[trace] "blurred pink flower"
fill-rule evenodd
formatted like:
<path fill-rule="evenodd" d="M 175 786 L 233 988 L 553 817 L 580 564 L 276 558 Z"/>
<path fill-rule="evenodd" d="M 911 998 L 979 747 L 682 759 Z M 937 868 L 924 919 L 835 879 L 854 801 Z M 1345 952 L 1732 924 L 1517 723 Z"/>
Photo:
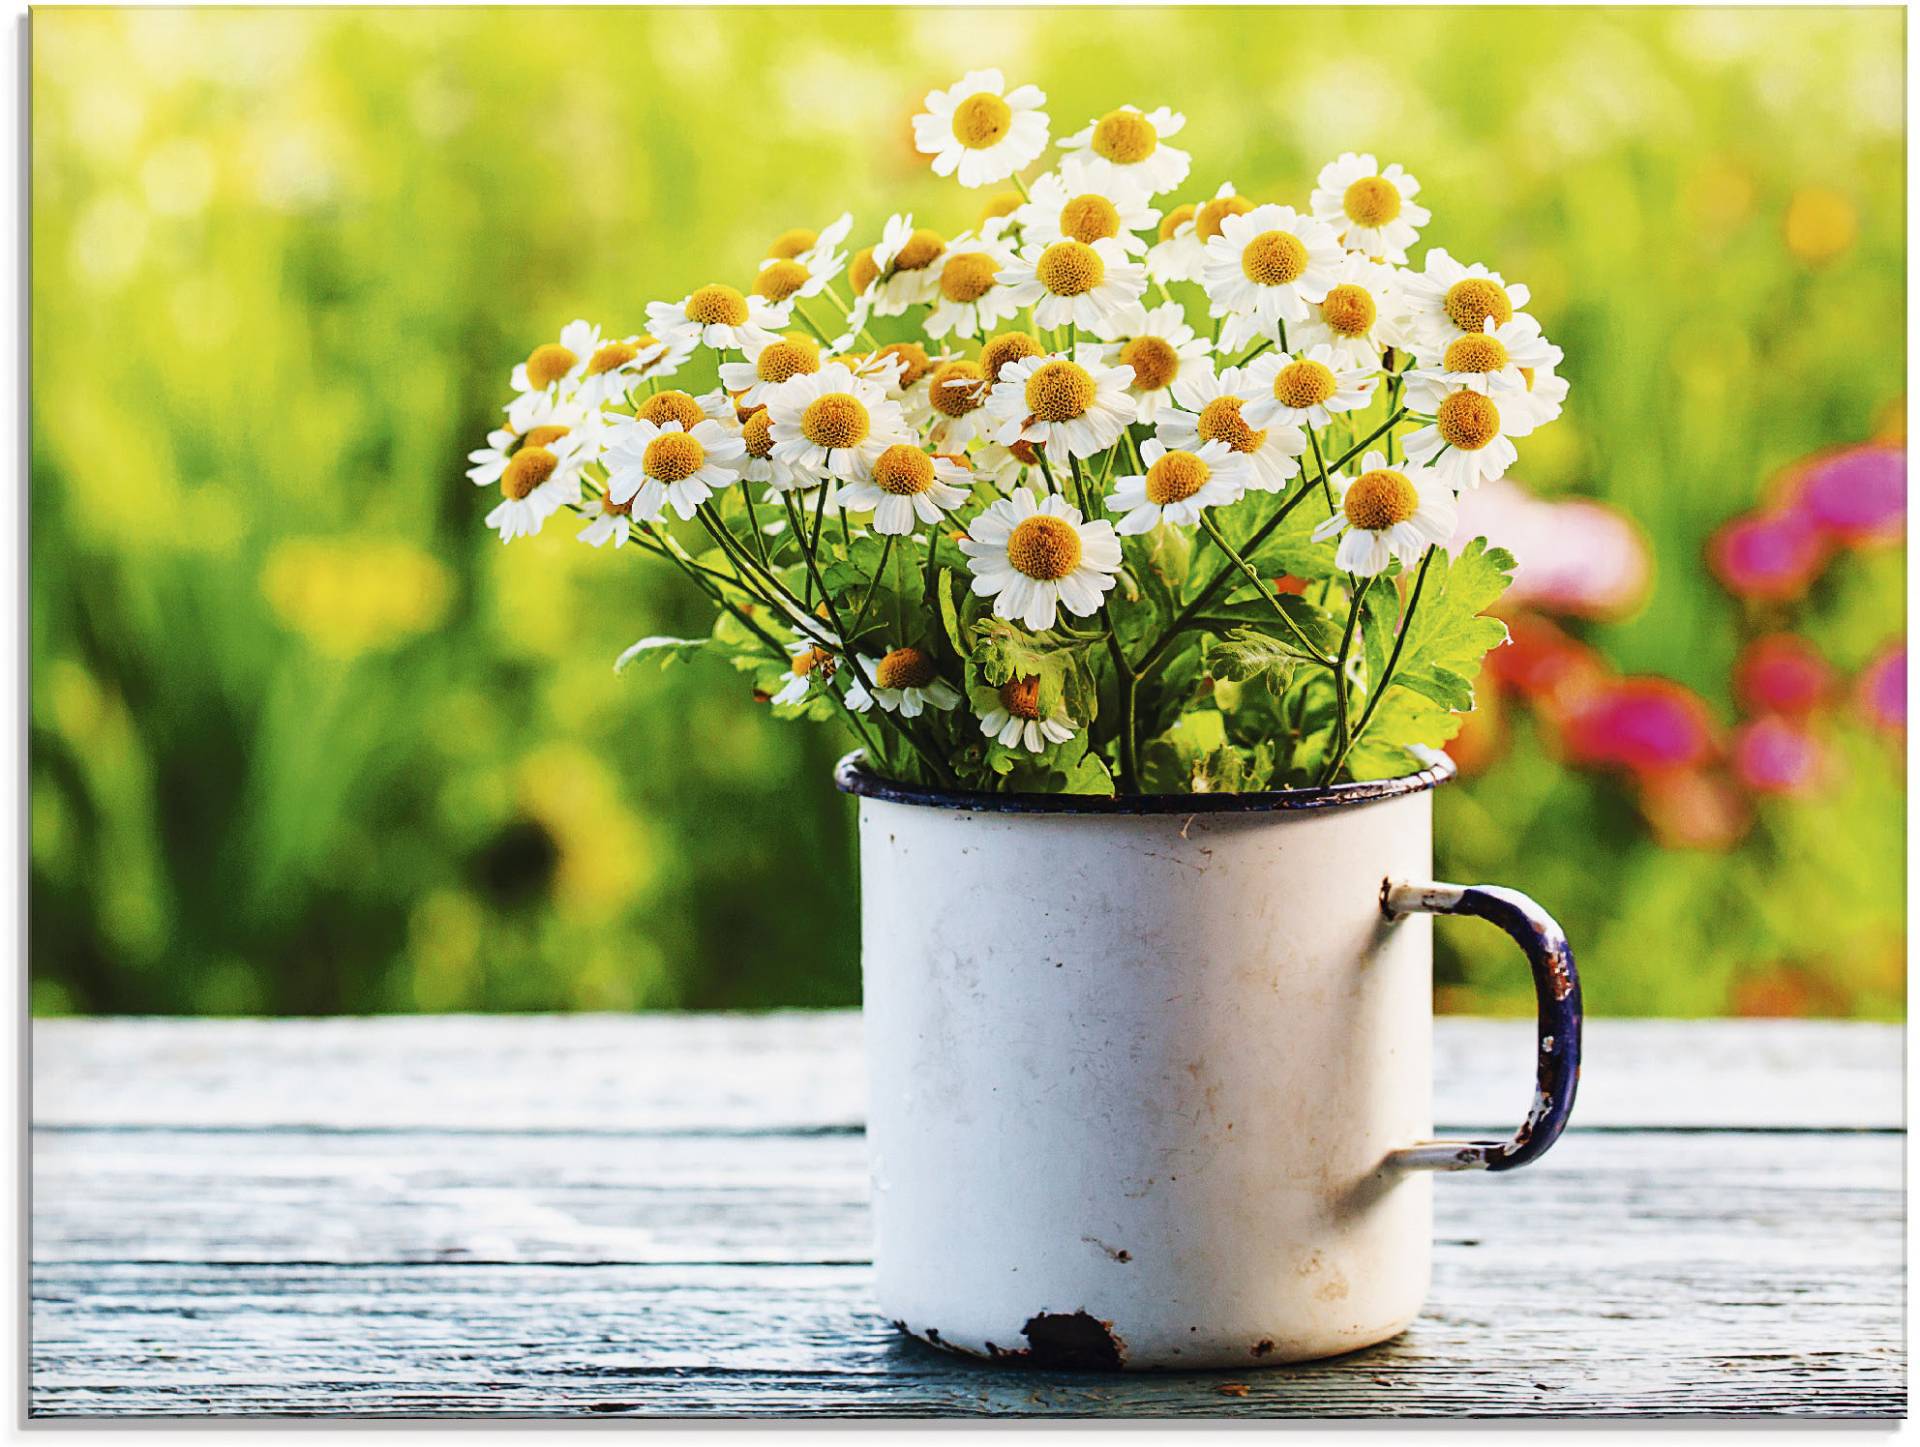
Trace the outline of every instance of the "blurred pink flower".
<path fill-rule="evenodd" d="M 1645 597 L 1652 577 L 1649 552 L 1639 533 L 1623 513 L 1600 502 L 1584 499 L 1542 500 L 1509 479 L 1499 479 L 1460 495 L 1458 506 L 1459 523 L 1452 547 L 1482 534 L 1517 557 L 1514 580 L 1504 599 L 1509 606 L 1530 606 L 1554 613 L 1593 618 L 1613 617 L 1633 610 Z"/>
<path fill-rule="evenodd" d="M 1751 808 L 1746 800 L 1721 773 L 1709 770 L 1682 769 L 1662 771 L 1643 777 L 1639 806 L 1661 846 L 1671 849 L 1725 850 L 1735 845 L 1751 823 Z"/>
<path fill-rule="evenodd" d="M 1870 445 L 1851 448 L 1816 461 L 1797 477 L 1795 509 L 1834 540 L 1851 545 L 1897 542 L 1904 537 L 1906 512 L 1906 473 L 1904 449 Z"/>
<path fill-rule="evenodd" d="M 1731 747 L 1731 762 L 1734 774 L 1747 789 L 1760 794 L 1803 794 L 1815 789 L 1826 772 L 1825 755 L 1820 742 L 1801 722 L 1773 714 L 1748 722 L 1735 730 Z"/>
<path fill-rule="evenodd" d="M 1611 677 L 1612 670 L 1601 655 L 1588 645 L 1573 638 L 1553 623 L 1535 614 L 1520 613 L 1509 620 L 1509 642 L 1488 654 L 1487 666 L 1494 679 L 1505 688 L 1524 697 L 1555 716 L 1564 714 Z"/>
<path fill-rule="evenodd" d="M 1822 532 L 1805 512 L 1795 509 L 1738 518 L 1723 526 L 1708 543 L 1708 564 L 1727 590 L 1739 596 L 1760 601 L 1798 598 L 1817 575 L 1827 559 L 1828 545 Z"/>
<path fill-rule="evenodd" d="M 1904 640 L 1880 654 L 1862 673 L 1856 686 L 1859 707 L 1868 720 L 1877 727 L 1893 732 L 1904 732 L 1907 725 L 1906 659 Z"/>
<path fill-rule="evenodd" d="M 1747 712 L 1759 714 L 1770 713 L 1803 716 L 1819 706 L 1831 689 L 1833 673 L 1816 647 L 1801 635 L 1782 633 L 1760 638 L 1748 645 L 1735 665 L 1734 680 L 1736 693 Z"/>
<path fill-rule="evenodd" d="M 1606 681 L 1576 705 L 1561 727 L 1562 741 L 1571 761 L 1584 766 L 1625 768 L 1639 773 L 1699 767 L 1710 759 L 1715 752 L 1715 726 L 1704 700 L 1682 685 L 1659 677 L 1632 677 Z"/>

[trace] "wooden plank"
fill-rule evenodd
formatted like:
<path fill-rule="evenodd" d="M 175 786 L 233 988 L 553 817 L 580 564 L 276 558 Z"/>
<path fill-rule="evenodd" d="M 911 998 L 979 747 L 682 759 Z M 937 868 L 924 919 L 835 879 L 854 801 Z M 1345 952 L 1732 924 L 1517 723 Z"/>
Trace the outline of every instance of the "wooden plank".
<path fill-rule="evenodd" d="M 788 1012 L 763 1015 L 396 1017 L 285 1021 L 45 1020 L 34 1024 L 33 1110 L 36 1123 L 59 1126 L 252 1128 L 297 1125 L 340 1130 L 406 1129 L 583 1133 L 762 1131 L 856 1128 L 864 1115 L 858 1014 Z M 1898 1129 L 1904 1121 L 1900 1027 L 1852 1022 L 1606 1020 L 1591 1020 L 1576 1128 Z M 1505 1130 L 1523 1113 L 1531 1077 L 1531 1023 L 1448 1018 L 1436 1023 L 1436 1117 L 1446 1128 Z"/>
<path fill-rule="evenodd" d="M 41 1132 L 35 1138 L 34 1259 L 41 1262 L 425 1263 L 455 1261 L 578 1263 L 861 1263 L 869 1253 L 867 1168 L 861 1136 L 638 1138 L 628 1141 L 546 1134 L 474 1138 L 425 1134 Z M 1556 1254 L 1533 1240 L 1544 1219 L 1577 1250 L 1627 1238 L 1671 1240 L 1674 1251 L 1737 1248 L 1789 1269 L 1833 1253 L 1835 1237 L 1860 1247 L 1900 1230 L 1902 1139 L 1883 1135 L 1770 1136 L 1571 1134 L 1538 1163 L 1511 1175 L 1446 1177 L 1436 1182 L 1436 1222 L 1441 1239 L 1492 1242 L 1495 1249 Z"/>
<path fill-rule="evenodd" d="M 1437 1182 L 1437 1266 L 1427 1314 L 1397 1342 L 1331 1363 L 1244 1376 L 1245 1398 L 1221 1394 L 1222 1376 L 1101 1380 L 982 1369 L 903 1342 L 870 1312 L 864 1264 L 787 1265 L 865 1251 L 864 1179 L 858 1138 L 663 1140 L 596 1158 L 593 1138 L 458 1139 L 188 1134 L 95 1170 L 59 1146 L 44 1157 L 35 1245 L 33 1410 L 38 1414 L 242 1412 L 430 1414 L 632 1412 L 717 1415 L 981 1413 L 1154 1415 L 1587 1413 L 1889 1415 L 1904 1409 L 1901 1145 L 1895 1136 L 1813 1133 L 1792 1144 L 1756 1134 L 1575 1136 L 1526 1172 Z M 320 1249 L 359 1265 L 261 1264 Z M 262 1260 L 207 1265 L 196 1258 L 245 1246 Z M 181 1263 L 128 1264 L 144 1251 L 184 1253 Z M 482 1264 L 477 1255 L 507 1249 L 521 1265 Z"/>

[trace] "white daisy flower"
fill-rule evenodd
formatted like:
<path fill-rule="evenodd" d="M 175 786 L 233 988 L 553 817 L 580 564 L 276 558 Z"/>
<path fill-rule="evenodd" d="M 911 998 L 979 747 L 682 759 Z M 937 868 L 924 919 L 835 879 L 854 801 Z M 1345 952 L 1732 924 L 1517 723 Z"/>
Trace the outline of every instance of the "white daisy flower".
<path fill-rule="evenodd" d="M 616 502 L 608 495 L 595 500 L 587 500 L 580 505 L 586 509 L 589 520 L 577 535 L 581 541 L 597 548 L 611 541 L 616 549 L 620 548 L 630 535 L 632 502 Z"/>
<path fill-rule="evenodd" d="M 965 359 L 954 359 L 939 364 L 928 377 L 924 389 L 930 412 L 927 428 L 927 443 L 937 453 L 959 454 L 983 431 L 990 421 L 984 407 L 991 388 L 979 363 Z"/>
<path fill-rule="evenodd" d="M 955 358 L 955 353 L 932 354 L 918 341 L 907 340 L 888 344 L 863 357 L 851 356 L 844 358 L 856 375 L 877 382 L 885 396 L 897 404 L 910 432 L 921 432 L 931 421 L 933 410 L 926 384 L 935 368 Z"/>
<path fill-rule="evenodd" d="M 817 680 L 823 688 L 829 686 L 838 668 L 838 656 L 806 637 L 785 646 L 792 660 L 781 687 L 771 698 L 773 705 L 795 705 L 805 701 Z"/>
<path fill-rule="evenodd" d="M 1298 458 L 1308 450 L 1308 439 L 1303 429 L 1288 423 L 1255 429 L 1243 418 L 1243 394 L 1249 386 L 1244 368 L 1230 367 L 1216 372 L 1212 359 L 1207 357 L 1173 384 L 1174 399 L 1182 410 L 1162 410 L 1157 417 L 1157 437 L 1166 446 L 1194 451 L 1203 443 L 1218 439 L 1249 460 L 1250 468 L 1245 484 L 1248 489 L 1269 492 L 1282 491 L 1298 470 Z"/>
<path fill-rule="evenodd" d="M 486 525 L 498 531 L 503 542 L 538 533 L 548 518 L 563 508 L 578 504 L 581 499 L 581 471 L 590 450 L 589 429 L 583 427 L 543 442 L 525 440 L 513 454 L 498 480 L 504 499 L 486 516 Z"/>
<path fill-rule="evenodd" d="M 1321 344 L 1292 355 L 1270 351 L 1253 360 L 1244 370 L 1243 415 L 1249 425 L 1259 427 L 1277 423 L 1301 425 L 1316 429 L 1328 426 L 1333 416 L 1366 406 L 1372 397 L 1379 373 L 1377 357 L 1362 366 L 1345 366 L 1330 345 Z"/>
<path fill-rule="evenodd" d="M 1161 213 L 1150 205 L 1151 197 L 1134 181 L 1114 171 L 1097 172 L 1084 151 L 1067 155 L 1058 171 L 1046 173 L 1033 183 L 1029 200 L 1012 215 L 1013 223 L 1021 227 L 1022 244 L 1046 244 L 1064 239 L 1090 243 L 1101 240 L 1115 240 L 1131 255 L 1144 256 L 1149 243 L 1136 233 L 1155 229 Z"/>
<path fill-rule="evenodd" d="M 1029 752 L 1038 754 L 1055 744 L 1069 742 L 1080 727 L 1059 705 L 1048 715 L 1042 718 L 1039 708 L 1039 680 L 1036 675 L 1010 680 L 994 691 L 992 704 L 979 714 L 981 734 L 1009 748 L 1023 746 Z"/>
<path fill-rule="evenodd" d="M 844 213 L 821 233 L 801 227 L 781 234 L 763 260 L 751 288 L 753 294 L 774 305 L 819 295 L 846 268 L 847 254 L 838 249 L 851 227 L 851 213 Z"/>
<path fill-rule="evenodd" d="M 968 555 L 974 595 L 994 598 L 994 616 L 1022 622 L 1031 631 L 1051 629 L 1059 607 L 1081 618 L 1098 612 L 1122 562 L 1122 549 L 1111 524 L 1103 520 L 1086 524 L 1078 510 L 1056 493 L 1037 503 L 1030 489 L 1022 487 L 992 504 L 972 522 L 959 547 Z"/>
<path fill-rule="evenodd" d="M 594 415 L 592 409 L 576 396 L 564 398 L 554 391 L 545 390 L 523 393 L 505 408 L 508 425 L 489 432 L 486 447 L 469 453 L 467 475 L 477 486 L 490 486 L 501 479 L 516 452 L 524 445 L 550 446 L 573 431 L 590 426 Z"/>
<path fill-rule="evenodd" d="M 1338 568 L 1367 578 L 1382 573 L 1396 556 L 1405 567 L 1414 565 L 1428 546 L 1448 543 L 1457 524 L 1453 492 L 1431 470 L 1412 463 L 1390 468 L 1378 450 L 1366 453 L 1360 474 L 1351 479 L 1339 473 L 1329 480 L 1336 494 L 1336 511 L 1313 531 L 1315 541 L 1343 534 L 1335 557 Z"/>
<path fill-rule="evenodd" d="M 953 710 L 961 701 L 960 693 L 937 677 L 937 666 L 930 656 L 918 648 L 905 646 L 892 649 L 878 658 L 862 654 L 857 656 L 861 671 L 867 680 L 872 697 L 885 710 L 898 713 L 905 718 L 916 718 L 929 706 L 944 711 Z"/>
<path fill-rule="evenodd" d="M 900 316 L 912 305 L 932 302 L 938 294 L 940 270 L 935 264 L 946 252 L 946 239 L 930 228 L 915 228 L 910 213 L 890 216 L 883 229 L 882 239 L 872 250 L 871 261 L 877 275 L 860 293 L 874 316 Z"/>
<path fill-rule="evenodd" d="M 589 356 L 578 386 L 578 397 L 590 406 L 599 407 L 624 398 L 637 381 L 662 378 L 674 375 L 691 355 L 696 345 L 692 337 L 684 336 L 672 342 L 661 342 L 649 334 L 642 333 L 624 338 L 603 340 Z"/>
<path fill-rule="evenodd" d="M 608 470 L 607 495 L 617 503 L 631 503 L 633 516 L 646 522 L 657 519 L 669 503 L 682 520 L 691 519 L 716 490 L 737 480 L 745 464 L 745 443 L 711 418 L 700 420 L 689 432 L 678 419 L 659 424 L 640 416 L 618 424 L 604 460 Z"/>
<path fill-rule="evenodd" d="M 1395 163 L 1381 170 L 1374 155 L 1347 152 L 1321 169 L 1309 203 L 1315 217 L 1333 226 L 1341 235 L 1341 243 L 1348 251 L 1395 264 L 1406 264 L 1408 248 L 1418 240 L 1418 229 L 1432 219 L 1429 211 L 1411 200 L 1420 191 L 1420 182 Z"/>
<path fill-rule="evenodd" d="M 1268 204 L 1221 219 L 1219 233 L 1207 241 L 1200 280 L 1209 297 L 1211 314 L 1228 318 L 1218 343 L 1224 350 L 1236 351 L 1258 337 L 1277 337 L 1280 323 L 1305 319 L 1309 303 L 1321 300 L 1332 285 L 1332 272 L 1342 254 L 1336 234 L 1324 223 L 1296 212 L 1293 208 Z"/>
<path fill-rule="evenodd" d="M 558 341 L 543 343 L 533 349 L 526 361 L 515 367 L 509 379 L 515 393 L 550 391 L 569 393 L 576 387 L 588 360 L 601 344 L 601 328 L 584 320 L 576 320 L 563 327 Z"/>
<path fill-rule="evenodd" d="M 1532 414 L 1532 427 L 1537 428 L 1558 418 L 1569 390 L 1568 381 L 1557 374 L 1559 348 L 1555 348 L 1555 361 L 1542 366 L 1521 369 L 1527 388 L 1523 397 L 1515 396 L 1504 399 L 1511 411 L 1519 404 Z"/>
<path fill-rule="evenodd" d="M 1147 285 L 1143 266 L 1129 261 L 1125 250 L 1116 240 L 1104 239 L 1091 244 L 1067 239 L 1025 248 L 999 277 L 1016 306 L 1033 306 L 1035 324 L 1046 329 L 1071 324 L 1094 337 L 1109 341 L 1139 328 L 1144 309 L 1139 300 Z"/>
<path fill-rule="evenodd" d="M 869 479 L 874 461 L 894 442 L 913 440 L 897 403 L 889 399 L 876 381 L 856 375 L 843 361 L 833 361 L 815 373 L 796 375 L 772 390 L 767 396 L 773 459 L 803 478 Z"/>
<path fill-rule="evenodd" d="M 718 370 L 722 385 L 734 398 L 737 406 L 748 409 L 763 405 L 772 389 L 796 376 L 818 372 L 823 364 L 819 346 L 812 338 L 800 333 L 790 333 L 746 348 L 746 361 L 721 363 Z"/>
<path fill-rule="evenodd" d="M 969 337 L 985 337 L 997 322 L 1015 315 L 1021 306 L 998 278 L 1016 260 L 1013 245 L 999 239 L 973 238 L 963 235 L 950 244 L 935 265 L 936 284 L 934 308 L 922 325 L 926 335 L 937 340 L 951 333 Z"/>
<path fill-rule="evenodd" d="M 766 260 L 801 260 L 824 259 L 831 262 L 837 257 L 836 269 L 845 262 L 845 255 L 837 251 L 851 230 L 852 216 L 844 211 L 833 223 L 819 231 L 808 228 L 793 228 L 781 233 L 770 246 L 766 254 Z"/>
<path fill-rule="evenodd" d="M 1229 505 L 1242 496 L 1252 464 L 1223 441 L 1213 440 L 1199 444 L 1197 450 L 1169 449 L 1156 436 L 1142 443 L 1141 456 L 1145 473 L 1120 477 L 1113 493 L 1107 499 L 1108 510 L 1125 514 L 1115 526 L 1120 535 L 1144 533 L 1163 523 L 1194 526 L 1205 508 Z"/>
<path fill-rule="evenodd" d="M 1046 103 L 1044 92 L 1028 84 L 1008 92 L 999 69 L 970 72 L 950 89 L 929 91 L 925 99 L 926 110 L 912 117 L 915 143 L 919 152 L 933 156 L 932 169 L 939 176 L 956 175 L 961 186 L 978 187 L 1008 178 L 1024 169 L 1044 152 L 1048 138 L 1049 117 L 1038 108 Z"/>
<path fill-rule="evenodd" d="M 760 296 L 746 296 L 731 286 L 713 282 L 696 290 L 678 302 L 654 302 L 647 305 L 648 326 L 655 336 L 670 344 L 689 339 L 714 351 L 746 350 L 751 346 L 764 345 L 789 324 L 790 307 L 772 304 Z"/>
<path fill-rule="evenodd" d="M 1147 113 L 1129 105 L 1110 112 L 1059 143 L 1063 150 L 1088 152 L 1096 171 L 1109 171 L 1137 185 L 1151 197 L 1177 188 L 1189 175 L 1190 153 L 1166 145 L 1164 140 L 1182 130 L 1186 117 L 1163 106 Z"/>
<path fill-rule="evenodd" d="M 948 456 L 934 456 L 909 441 L 890 445 L 873 463 L 870 479 L 847 482 L 838 489 L 835 501 L 849 512 L 873 512 L 873 530 L 880 535 L 904 535 L 913 532 L 919 522 L 934 524 L 969 498 L 973 479 L 964 461 Z"/>
<path fill-rule="evenodd" d="M 1037 468 L 1039 453 L 1032 443 L 1021 441 L 1006 445 L 984 439 L 968 456 L 977 478 L 989 482 L 999 493 L 1008 494 L 1025 481 L 1029 470 Z"/>
<path fill-rule="evenodd" d="M 750 414 L 742 425 L 740 434 L 745 450 L 742 476 L 748 483 L 766 483 L 765 500 L 778 503 L 780 492 L 808 490 L 819 484 L 819 478 L 799 475 L 772 456 L 771 414 L 764 405 Z"/>
<path fill-rule="evenodd" d="M 1228 216 L 1248 213 L 1253 209 L 1253 201 L 1237 194 L 1231 181 L 1219 186 L 1214 197 L 1199 205 L 1185 204 L 1177 207 L 1160 223 L 1158 243 L 1148 251 L 1147 264 L 1149 278 L 1164 283 L 1179 281 L 1200 282 L 1205 258 L 1205 245 L 1219 233 L 1221 225 Z"/>
<path fill-rule="evenodd" d="M 1536 427 L 1536 409 L 1521 394 L 1508 403 L 1509 392 L 1490 394 L 1464 386 L 1441 397 L 1434 408 L 1434 422 L 1413 432 L 1405 439 L 1405 454 L 1411 461 L 1428 464 L 1445 483 L 1457 491 L 1477 486 L 1481 481 L 1501 478 L 1518 456 L 1511 439 L 1528 435 Z"/>
<path fill-rule="evenodd" d="M 1007 445 L 1022 440 L 1042 445 L 1052 462 L 1063 464 L 1071 457 L 1089 457 L 1113 445 L 1136 416 L 1135 403 L 1125 390 L 1132 377 L 1131 369 L 1053 356 L 1020 358 L 1004 364 L 985 404 L 994 425 L 993 439 Z"/>
<path fill-rule="evenodd" d="M 1402 271 L 1397 285 L 1413 324 L 1427 346 L 1442 346 L 1459 335 L 1482 333 L 1489 318 L 1498 326 L 1506 324 L 1527 304 L 1531 294 L 1525 285 L 1511 284 L 1481 264 L 1461 265 L 1441 247 L 1427 251 L 1422 272 Z"/>
<path fill-rule="evenodd" d="M 1125 341 L 1104 346 L 1100 359 L 1109 364 L 1131 367 L 1134 375 L 1126 390 L 1134 398 L 1138 420 L 1151 423 L 1164 406 L 1172 406 L 1173 386 L 1184 373 L 1203 365 L 1212 345 L 1210 339 L 1198 335 L 1185 320 L 1184 307 L 1172 301 L 1146 312 L 1144 325 Z"/>
<path fill-rule="evenodd" d="M 1288 326 L 1288 342 L 1297 350 L 1324 344 L 1331 347 L 1341 364 L 1348 367 L 1377 367 L 1384 347 L 1405 345 L 1411 339 L 1394 286 L 1394 270 L 1355 252 L 1347 252 L 1330 271 L 1331 285 L 1323 298 L 1309 305 L 1307 317 Z"/>
<path fill-rule="evenodd" d="M 1446 394 L 1462 386 L 1491 395 L 1528 392 L 1528 374 L 1554 367 L 1564 357 L 1560 348 L 1547 341 L 1533 318 L 1522 313 L 1501 326 L 1489 315 L 1481 332 L 1461 334 L 1441 347 L 1425 347 L 1416 354 L 1417 367 L 1408 373 L 1407 398 L 1419 411 L 1432 412 Z"/>

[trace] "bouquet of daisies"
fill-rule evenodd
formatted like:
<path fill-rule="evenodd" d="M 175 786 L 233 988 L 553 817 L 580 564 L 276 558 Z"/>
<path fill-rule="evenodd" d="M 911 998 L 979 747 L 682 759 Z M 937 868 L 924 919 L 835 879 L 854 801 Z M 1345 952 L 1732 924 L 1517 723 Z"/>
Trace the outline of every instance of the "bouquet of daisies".
<path fill-rule="evenodd" d="M 471 458 L 470 479 L 503 494 L 486 521 L 509 541 L 571 511 L 588 545 L 633 545 L 676 566 L 716 613 L 709 637 L 641 639 L 619 663 L 716 655 L 751 677 L 755 696 L 781 718 L 837 720 L 865 746 L 871 768 L 899 780 L 998 791 L 1105 793 L 1241 791 L 1400 775 L 1457 731 L 1484 654 L 1507 635 L 1485 611 L 1509 581 L 1512 557 L 1477 538 L 1452 551 L 1457 493 L 1506 472 L 1519 439 L 1558 415 L 1567 389 L 1521 285 L 1434 248 L 1409 261 L 1430 218 L 1414 176 L 1349 152 L 1321 169 L 1304 209 L 1192 184 L 1179 113 L 1122 106 L 1058 141 L 1055 168 L 1024 181 L 1051 145 L 1043 92 L 983 70 L 928 96 L 913 132 L 936 173 L 993 193 L 957 235 L 891 215 L 871 245 L 850 249 L 851 217 L 776 237 L 756 274 L 647 305 L 644 331 L 618 335 L 577 320 L 515 367 L 504 423 Z"/>

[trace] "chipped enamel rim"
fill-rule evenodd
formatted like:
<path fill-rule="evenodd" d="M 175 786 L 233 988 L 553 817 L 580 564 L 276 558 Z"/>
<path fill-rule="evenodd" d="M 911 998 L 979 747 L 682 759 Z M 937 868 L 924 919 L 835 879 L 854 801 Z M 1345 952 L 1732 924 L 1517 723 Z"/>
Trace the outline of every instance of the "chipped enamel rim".
<path fill-rule="evenodd" d="M 1363 805 L 1427 791 L 1452 779 L 1457 771 L 1453 761 L 1437 750 L 1420 750 L 1415 757 L 1427 766 L 1418 772 L 1387 780 L 1340 783 L 1323 787 L 1228 794 L 1155 794 L 1107 797 L 1088 795 L 1004 794 L 913 785 L 886 779 L 866 769 L 864 750 L 854 750 L 839 761 L 834 772 L 835 785 L 844 793 L 893 803 L 985 813 L 1059 815 L 1147 816 L 1285 812 L 1331 809 Z"/>

